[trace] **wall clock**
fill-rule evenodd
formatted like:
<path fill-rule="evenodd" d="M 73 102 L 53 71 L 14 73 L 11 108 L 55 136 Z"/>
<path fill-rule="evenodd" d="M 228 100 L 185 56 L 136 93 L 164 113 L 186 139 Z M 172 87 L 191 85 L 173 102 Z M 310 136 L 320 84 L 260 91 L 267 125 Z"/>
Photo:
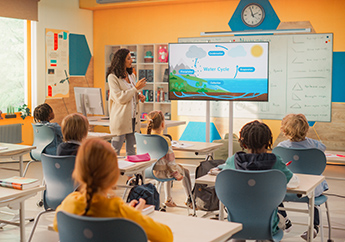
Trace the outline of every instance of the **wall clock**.
<path fill-rule="evenodd" d="M 244 24 L 250 27 L 256 27 L 260 25 L 263 21 L 265 17 L 265 13 L 264 9 L 260 4 L 254 3 L 248 3 L 243 9 L 241 13 L 241 18 Z"/>

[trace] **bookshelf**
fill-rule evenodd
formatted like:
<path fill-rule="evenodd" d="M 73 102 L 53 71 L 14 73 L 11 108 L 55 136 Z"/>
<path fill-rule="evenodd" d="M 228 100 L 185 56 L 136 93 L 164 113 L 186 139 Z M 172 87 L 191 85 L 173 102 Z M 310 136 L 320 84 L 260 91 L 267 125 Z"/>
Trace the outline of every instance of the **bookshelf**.
<path fill-rule="evenodd" d="M 171 113 L 171 104 L 168 98 L 168 58 L 167 60 L 168 44 L 162 44 L 150 44 L 128 45 L 109 45 L 105 46 L 105 74 L 110 65 L 113 56 L 116 51 L 121 48 L 126 48 L 130 50 L 133 60 L 132 66 L 135 70 L 137 80 L 146 77 L 147 79 L 147 85 L 142 89 L 142 94 L 146 96 L 146 101 L 143 103 L 140 102 L 140 113 L 148 113 L 154 110 L 160 110 L 164 113 Z M 105 112 L 108 116 L 108 109 L 109 87 L 106 79 L 105 81 Z"/>

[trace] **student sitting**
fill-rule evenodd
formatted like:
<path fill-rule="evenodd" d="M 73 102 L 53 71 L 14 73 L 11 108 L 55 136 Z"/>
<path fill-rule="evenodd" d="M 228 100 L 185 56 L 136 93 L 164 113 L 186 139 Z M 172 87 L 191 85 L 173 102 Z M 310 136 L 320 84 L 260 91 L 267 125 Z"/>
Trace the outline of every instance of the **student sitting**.
<path fill-rule="evenodd" d="M 174 153 L 172 149 L 171 140 L 167 136 L 163 135 L 163 132 L 165 127 L 164 116 L 161 111 L 153 111 L 148 114 L 149 123 L 147 129 L 147 134 L 156 134 L 161 136 L 168 142 L 169 149 L 166 155 L 157 161 L 153 169 L 153 172 L 156 177 L 161 179 L 170 178 L 174 177 L 176 180 L 181 181 L 185 190 L 186 195 L 188 198 L 186 202 L 186 206 L 192 207 L 192 201 L 190 196 L 192 187 L 190 177 L 189 170 L 180 165 L 175 162 L 175 157 Z M 173 200 L 171 194 L 171 180 L 165 183 L 166 194 L 165 205 L 169 207 L 173 207 L 177 206 Z"/>
<path fill-rule="evenodd" d="M 63 119 L 61 128 L 64 139 L 64 142 L 59 145 L 57 149 L 57 155 L 61 156 L 66 155 L 76 155 L 80 145 L 83 139 L 87 137 L 89 125 L 89 123 L 86 117 L 82 115 L 77 113 L 73 113 L 68 115 Z"/>
<path fill-rule="evenodd" d="M 272 153 L 267 153 L 267 149 L 271 148 L 272 144 L 272 134 L 268 126 L 265 124 L 256 120 L 244 125 L 240 131 L 240 136 L 239 140 L 240 144 L 243 149 L 247 149 L 248 153 L 243 152 L 239 152 L 235 153 L 232 157 L 229 157 L 224 165 L 220 165 L 219 168 L 224 169 L 254 170 L 267 170 L 276 169 L 282 171 L 285 175 L 288 183 L 294 174 L 287 168 L 287 167 L 280 157 Z M 277 215 L 274 219 L 272 230 L 274 235 L 278 230 L 279 217 L 277 212 Z M 284 229 L 286 225 L 282 225 L 281 228 Z M 286 223 L 283 220 L 282 223 Z"/>
<path fill-rule="evenodd" d="M 116 196 L 112 189 L 116 184 L 120 175 L 118 165 L 116 152 L 109 143 L 103 140 L 94 138 L 85 140 L 79 148 L 76 158 L 75 168 L 72 175 L 76 182 L 81 185 L 79 190 L 68 195 L 57 209 L 56 212 L 61 210 L 78 215 L 94 217 L 117 217 L 129 219 L 139 224 L 145 231 L 149 240 L 153 242 L 166 242 L 173 241 L 173 236 L 169 227 L 163 224 L 156 222 L 148 216 L 142 214 L 141 211 L 145 204 L 145 200 L 140 198 L 139 202 L 133 199 L 128 205 L 121 198 Z M 54 229 L 58 231 L 57 219 L 55 215 L 54 224 Z"/>
<path fill-rule="evenodd" d="M 309 125 L 306 118 L 303 114 L 287 114 L 283 119 L 281 125 L 281 131 L 283 132 L 284 136 L 288 138 L 288 140 L 283 141 L 278 144 L 278 146 L 289 148 L 316 148 L 324 152 L 326 149 L 325 145 L 319 141 L 306 137 L 307 133 L 309 129 Z M 315 206 L 314 211 L 314 232 L 313 237 L 315 238 L 319 231 L 319 211 Z M 320 196 L 323 192 L 328 190 L 328 185 L 326 181 L 323 181 L 315 190 L 315 197 Z M 300 236 L 306 241 L 308 237 L 308 232 L 306 231 Z"/>
<path fill-rule="evenodd" d="M 57 148 L 60 143 L 62 143 L 62 136 L 60 124 L 54 123 L 49 122 L 55 118 L 55 116 L 53 110 L 50 106 L 49 104 L 45 103 L 42 104 L 37 106 L 34 111 L 34 121 L 39 124 L 43 124 L 49 127 L 53 130 L 54 134 L 54 138 L 51 144 L 50 144 L 45 148 L 44 153 L 52 155 L 56 155 Z"/>

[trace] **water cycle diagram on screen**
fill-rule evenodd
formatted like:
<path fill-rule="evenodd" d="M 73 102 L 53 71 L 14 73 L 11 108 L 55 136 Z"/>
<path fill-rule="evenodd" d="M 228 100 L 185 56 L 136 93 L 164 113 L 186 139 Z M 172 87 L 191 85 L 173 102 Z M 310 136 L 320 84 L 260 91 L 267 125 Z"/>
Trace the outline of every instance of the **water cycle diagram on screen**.
<path fill-rule="evenodd" d="M 268 101 L 268 42 L 244 42 L 236 43 L 183 43 L 169 44 L 169 98 L 172 100 L 213 100 L 236 101 Z"/>

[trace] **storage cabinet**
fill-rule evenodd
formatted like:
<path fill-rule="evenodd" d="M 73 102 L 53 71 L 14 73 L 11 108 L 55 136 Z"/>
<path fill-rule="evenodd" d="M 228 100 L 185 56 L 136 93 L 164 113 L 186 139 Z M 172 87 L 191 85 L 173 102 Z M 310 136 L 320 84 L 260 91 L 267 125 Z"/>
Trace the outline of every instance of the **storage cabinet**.
<path fill-rule="evenodd" d="M 146 98 L 145 102 L 140 104 L 140 110 L 141 114 L 156 110 L 161 110 L 164 114 L 171 113 L 171 104 L 168 98 L 168 60 L 167 56 L 168 52 L 168 44 L 142 44 L 138 45 L 111 45 L 105 46 L 105 73 L 106 73 L 111 63 L 114 53 L 121 48 L 126 48 L 130 50 L 133 60 L 132 66 L 133 67 L 138 81 L 145 76 L 147 79 L 147 85 L 143 88 L 142 93 Z M 105 110 L 107 116 L 108 114 L 108 110 L 109 88 L 107 80 L 105 82 Z"/>

